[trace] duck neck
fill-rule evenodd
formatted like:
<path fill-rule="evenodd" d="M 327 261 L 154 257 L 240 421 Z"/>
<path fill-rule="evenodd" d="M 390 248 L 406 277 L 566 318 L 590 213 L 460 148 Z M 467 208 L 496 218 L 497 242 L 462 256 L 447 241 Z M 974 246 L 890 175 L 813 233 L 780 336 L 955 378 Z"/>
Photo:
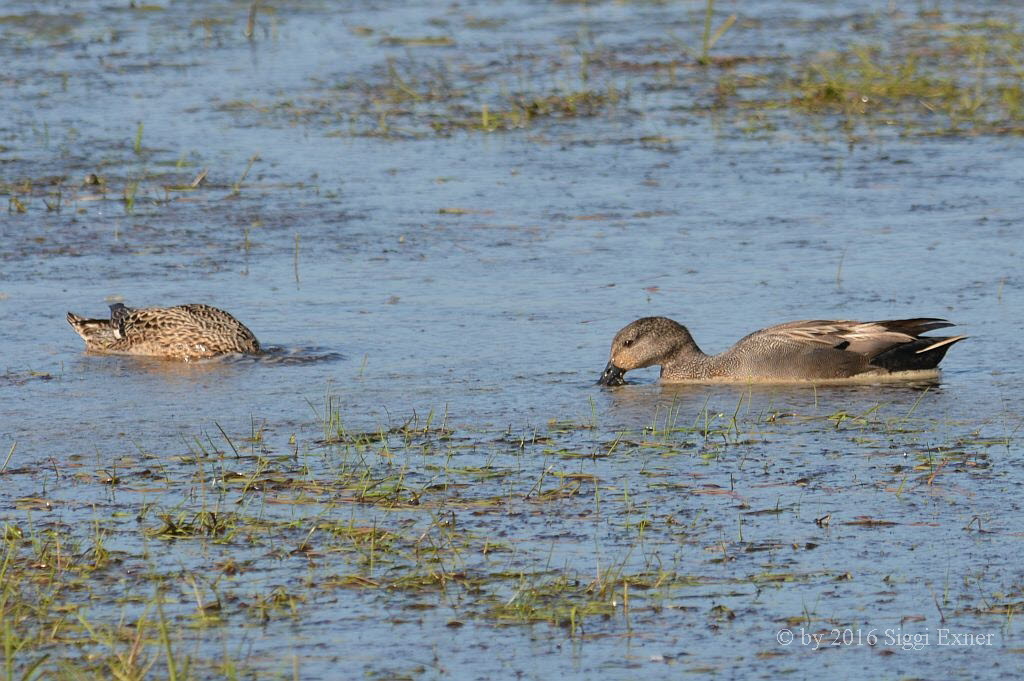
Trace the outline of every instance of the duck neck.
<path fill-rule="evenodd" d="M 661 378 L 679 379 L 707 379 L 713 376 L 713 358 L 702 351 L 687 331 L 683 329 L 684 333 L 679 342 L 661 365 Z"/>

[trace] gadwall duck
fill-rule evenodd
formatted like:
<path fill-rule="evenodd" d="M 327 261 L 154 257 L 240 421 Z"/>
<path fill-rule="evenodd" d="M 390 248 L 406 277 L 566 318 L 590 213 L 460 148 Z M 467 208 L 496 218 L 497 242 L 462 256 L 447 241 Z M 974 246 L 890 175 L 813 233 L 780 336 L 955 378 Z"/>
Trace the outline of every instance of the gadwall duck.
<path fill-rule="evenodd" d="M 190 304 L 164 308 L 147 308 L 133 309 L 118 303 L 110 306 L 110 319 L 86 319 L 70 312 L 66 315 L 68 322 L 85 341 L 87 351 L 96 353 L 141 355 L 189 361 L 229 353 L 260 354 L 259 342 L 251 331 L 226 311 L 204 304 Z"/>
<path fill-rule="evenodd" d="M 612 342 L 609 362 L 597 383 L 610 386 L 621 385 L 626 371 L 657 365 L 661 366 L 661 381 L 667 382 L 743 381 L 768 382 L 823 381 L 890 375 L 902 372 L 934 371 L 950 347 L 967 336 L 921 337 L 922 333 L 954 325 L 944 319 L 922 318 L 865 322 L 813 320 L 796 321 L 774 326 L 752 333 L 721 354 L 707 355 L 697 346 L 686 327 L 666 317 L 645 317 L 631 323 L 617 333 Z"/>

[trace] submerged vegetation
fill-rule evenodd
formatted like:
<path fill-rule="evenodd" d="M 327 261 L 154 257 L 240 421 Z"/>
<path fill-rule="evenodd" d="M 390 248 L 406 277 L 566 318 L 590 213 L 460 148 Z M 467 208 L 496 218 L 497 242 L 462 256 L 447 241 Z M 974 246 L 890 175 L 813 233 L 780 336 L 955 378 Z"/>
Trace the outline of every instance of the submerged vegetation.
<path fill-rule="evenodd" d="M 1024 72 L 1019 58 L 1024 29 L 1004 20 L 949 22 L 938 12 L 903 13 L 895 11 L 851 18 L 853 39 L 839 46 L 771 54 L 723 54 L 722 42 L 756 26 L 735 14 L 719 16 L 710 1 L 701 16 L 700 50 L 666 37 L 622 48 L 603 47 L 599 36 L 582 39 L 540 53 L 517 51 L 488 62 L 473 61 L 482 56 L 466 50 L 439 60 L 423 52 L 412 52 L 400 61 L 392 57 L 373 77 L 320 83 L 305 95 L 278 102 L 223 101 L 220 108 L 244 115 L 258 114 L 302 123 L 333 124 L 333 135 L 417 136 L 452 133 L 460 130 L 490 132 L 527 128 L 546 118 L 560 121 L 595 115 L 629 117 L 630 93 L 643 93 L 647 117 L 658 110 L 731 116 L 737 130 L 745 134 L 776 128 L 775 116 L 805 116 L 814 128 L 823 117 L 847 132 L 881 126 L 912 135 L 1013 134 L 1024 132 Z M 793 22 L 789 30 L 796 36 L 820 30 L 815 22 Z M 558 82 L 554 89 L 537 85 Z"/>
<path fill-rule="evenodd" d="M 788 88 L 795 94 L 789 103 L 796 109 L 818 114 L 838 113 L 847 127 L 858 120 L 897 126 L 907 133 L 926 134 L 1019 134 L 1024 132 L 1024 73 L 1018 60 L 1024 40 L 1024 33 L 1012 26 L 995 22 L 942 27 L 939 41 L 917 34 L 905 45 L 874 46 L 866 45 L 855 46 L 846 51 L 824 53 L 821 58 L 804 66 L 800 75 L 790 80 Z"/>
<path fill-rule="evenodd" d="M 328 137 L 375 137 L 401 139 L 528 130 L 594 117 L 610 125 L 618 142 L 623 128 L 642 119 L 658 122 L 659 134 L 638 136 L 643 144 L 670 145 L 676 128 L 704 115 L 711 117 L 719 134 L 762 137 L 795 127 L 810 136 L 843 134 L 851 141 L 881 134 L 921 135 L 1016 135 L 1024 133 L 1024 28 L 1006 18 L 948 18 L 935 8 L 845 16 L 832 28 L 844 36 L 837 44 L 818 20 L 789 20 L 782 34 L 800 38 L 792 48 L 744 53 L 736 47 L 764 28 L 739 13 L 724 14 L 709 0 L 701 10 L 681 11 L 663 31 L 640 44 L 610 44 L 613 38 L 584 25 L 578 34 L 532 49 L 517 43 L 496 54 L 488 50 L 451 49 L 457 44 L 448 36 L 429 39 L 379 36 L 369 27 L 356 27 L 353 38 L 381 47 L 402 47 L 403 55 L 391 54 L 359 73 L 326 74 L 280 98 L 220 99 L 210 104 L 245 125 L 309 125 Z M 83 211 L 83 201 L 118 200 L 127 216 L 174 201 L 196 201 L 200 189 L 222 188 L 180 158 L 174 169 L 152 169 L 158 151 L 144 146 L 145 121 L 139 121 L 127 137 L 125 163 L 136 166 L 108 184 L 105 175 L 46 177 L 0 182 L 8 214 L 21 215 L 34 208 L 50 212 Z M 466 16 L 465 30 L 507 29 L 505 22 L 490 22 Z M 237 196 L 250 168 L 230 187 Z M 49 129 L 38 132 L 51 144 Z"/>
<path fill-rule="evenodd" d="M 351 430 L 333 394 L 312 409 L 311 439 L 292 433 L 279 448 L 266 441 L 266 420 L 233 435 L 222 426 L 184 439 L 189 448 L 181 456 L 126 455 L 91 472 L 85 467 L 71 477 L 33 466 L 4 468 L 5 485 L 24 487 L 27 479 L 52 489 L 74 485 L 75 495 L 95 498 L 88 523 L 62 521 L 70 502 L 61 493 L 18 498 L 1 531 L 0 594 L 4 665 L 8 678 L 265 678 L 283 670 L 238 654 L 235 631 L 262 628 L 274 621 L 305 622 L 344 591 L 348 600 L 385 592 L 389 601 L 456 628 L 472 623 L 550 625 L 568 639 L 621 633 L 648 617 L 685 619 L 697 595 L 710 622 L 751 616 L 744 604 L 753 591 L 852 579 L 843 561 L 830 570 L 808 572 L 785 554 L 813 551 L 827 536 L 826 511 L 831 525 L 888 529 L 896 542 L 913 540 L 899 531 L 914 515 L 868 516 L 825 501 L 834 476 L 817 471 L 807 454 L 787 455 L 777 448 L 790 431 L 845 433 L 849 454 L 869 465 L 871 497 L 941 499 L 957 488 L 957 476 L 986 474 L 990 452 L 1010 446 L 1010 434 L 984 435 L 976 425 L 936 422 L 879 404 L 863 413 L 804 414 L 760 404 L 741 394 L 735 406 L 719 412 L 708 401 L 694 414 L 675 401 L 657 405 L 648 426 L 607 439 L 595 413 L 496 433 L 454 429 L 445 410 L 366 430 Z M 938 606 L 968 601 L 975 612 L 993 612 L 993 627 L 1018 597 L 975 592 L 946 592 Z M 758 617 L 819 621 L 821 614 L 763 610 Z M 647 485 L 626 482 L 624 467 L 640 469 Z M 730 572 L 713 575 L 705 567 L 727 561 Z M 301 662 L 289 658 L 284 667 L 301 672 Z M 354 617 L 373 616 L 367 602 Z M 979 533 L 991 521 L 974 518 Z M 781 504 L 779 489 L 794 490 Z"/>

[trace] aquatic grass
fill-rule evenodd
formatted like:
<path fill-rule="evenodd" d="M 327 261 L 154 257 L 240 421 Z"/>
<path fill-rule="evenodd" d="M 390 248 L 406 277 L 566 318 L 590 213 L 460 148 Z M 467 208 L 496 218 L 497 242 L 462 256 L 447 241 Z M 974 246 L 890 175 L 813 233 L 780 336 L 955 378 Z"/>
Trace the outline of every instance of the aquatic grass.
<path fill-rule="evenodd" d="M 451 47 L 455 45 L 454 39 L 449 36 L 404 37 L 394 36 L 388 36 L 380 39 L 379 44 L 389 46 L 416 47 Z"/>
<path fill-rule="evenodd" d="M 595 116 L 614 106 L 627 97 L 627 93 L 610 85 L 606 90 L 583 90 L 539 96 L 520 96 L 512 97 L 507 108 L 492 108 L 485 104 L 481 105 L 479 122 L 474 124 L 472 120 L 452 118 L 444 121 L 437 121 L 433 123 L 434 132 L 446 133 L 459 128 L 480 130 L 486 132 L 504 131 L 529 127 L 536 119 L 556 118 L 560 119 Z"/>
<path fill-rule="evenodd" d="M 528 624 L 538 622 L 545 622 L 567 629 L 569 637 L 577 637 L 588 617 L 608 617 L 614 614 L 616 609 L 607 597 L 603 598 L 600 592 L 593 598 L 593 590 L 578 580 L 563 576 L 553 580 L 533 581 L 538 576 L 522 574 L 516 591 L 506 602 L 497 604 L 490 609 L 488 616 L 502 623 Z"/>
<path fill-rule="evenodd" d="M 148 531 L 146 535 L 153 538 L 170 539 L 201 538 L 217 538 L 224 541 L 230 541 L 236 531 L 238 518 L 232 513 L 220 513 L 213 511 L 202 510 L 197 512 L 179 511 L 176 515 L 169 512 L 157 513 L 162 525 Z"/>
<path fill-rule="evenodd" d="M 8 681 L 30 681 L 44 677 L 40 668 L 49 657 L 48 653 L 38 657 L 30 662 L 23 669 L 19 667 L 17 676 L 15 669 L 15 662 L 18 658 L 18 654 L 30 643 L 29 639 L 20 638 L 14 631 L 10 621 L 4 617 L 2 627 L 2 642 L 4 654 L 4 673 Z"/>
<path fill-rule="evenodd" d="M 612 110 L 628 97 L 628 90 L 610 81 L 595 87 L 585 70 L 572 76 L 564 86 L 545 90 L 514 88 L 507 84 L 507 74 L 502 74 L 502 84 L 496 89 L 488 78 L 465 77 L 464 72 L 475 73 L 476 67 L 454 71 L 448 60 L 434 63 L 426 61 L 389 57 L 378 70 L 379 79 L 335 83 L 321 96 L 312 96 L 299 101 L 292 99 L 270 104 L 242 101 L 224 102 L 218 108 L 240 114 L 308 122 L 321 120 L 334 125 L 343 124 L 328 134 L 334 136 L 367 136 L 415 139 L 429 134 L 449 136 L 458 131 L 498 132 L 528 128 L 536 121 L 551 119 L 565 120 L 593 116 Z M 339 103 L 348 103 L 340 110 Z"/>
<path fill-rule="evenodd" d="M 238 180 L 233 183 L 231 189 L 231 195 L 236 196 L 240 194 L 242 186 L 255 163 L 260 160 L 259 154 L 253 154 L 248 160 L 246 166 Z"/>
<path fill-rule="evenodd" d="M 128 215 L 133 215 L 135 210 L 135 201 L 139 186 L 139 180 L 133 180 L 125 185 L 123 192 L 123 200 L 125 213 Z"/>
<path fill-rule="evenodd" d="M 137 155 L 141 155 L 143 150 L 142 143 L 144 124 L 140 121 L 137 126 L 137 129 L 132 148 L 134 153 Z"/>
<path fill-rule="evenodd" d="M 3 474 L 6 469 L 7 469 L 13 455 L 17 446 L 17 441 L 14 441 L 11 446 L 0 469 L 0 474 Z"/>
<path fill-rule="evenodd" d="M 75 613 L 78 626 L 93 640 L 109 650 L 104 660 L 103 669 L 110 677 L 119 681 L 143 681 L 159 660 L 160 654 L 152 640 L 147 637 L 148 615 L 153 606 L 149 604 L 139 618 L 129 626 L 121 623 L 113 627 L 95 625 L 80 611 Z M 65 670 L 70 671 L 75 666 L 65 666 Z M 128 649 L 121 649 L 126 644 Z"/>
<path fill-rule="evenodd" d="M 878 50 L 863 46 L 853 48 L 852 53 L 840 53 L 827 60 L 809 65 L 804 77 L 794 86 L 799 93 L 793 104 L 815 111 L 831 108 L 849 114 L 865 114 L 876 108 L 906 98 L 919 100 L 948 100 L 958 89 L 951 78 L 939 79 L 920 72 L 918 57 L 910 54 L 900 63 L 878 63 L 881 55 Z"/>
<path fill-rule="evenodd" d="M 602 114 L 635 115 L 622 105 L 633 91 L 681 90 L 696 103 L 687 109 L 690 115 L 711 114 L 744 135 L 767 138 L 777 134 L 784 111 L 787 124 L 802 119 L 819 133 L 835 127 L 852 137 L 876 125 L 895 129 L 901 134 L 1021 134 L 1024 130 L 1024 92 L 1019 48 L 1024 32 L 1010 22 L 920 23 L 893 13 L 884 19 L 891 38 L 886 44 L 856 44 L 822 52 L 713 56 L 718 41 L 736 26 L 737 14 L 730 14 L 716 27 L 714 0 L 705 0 L 699 47 L 690 61 L 679 57 L 679 41 L 654 41 L 633 58 L 590 44 L 576 46 L 577 59 L 567 60 L 559 51 L 506 55 L 504 59 L 483 63 L 458 50 L 442 61 L 411 54 L 401 59 L 390 54 L 357 79 L 323 83 L 312 93 L 275 102 L 224 102 L 221 110 L 296 123 L 322 123 L 333 128 L 328 135 L 418 139 L 429 135 L 452 136 L 459 132 L 505 133 Z M 450 44 L 447 37 L 421 42 L 414 38 L 410 44 Z M 816 29 L 813 22 L 796 22 L 792 30 Z M 538 87 L 536 83 L 560 82 L 559 87 Z M 667 59 L 649 59 L 664 51 Z M 382 39 L 400 44 L 407 39 Z M 705 75 L 693 77 L 695 67 Z"/>
<path fill-rule="evenodd" d="M 729 15 L 717 29 L 712 34 L 712 23 L 714 7 L 714 0 L 706 0 L 706 5 L 704 23 L 701 44 L 701 53 L 698 59 L 698 63 L 702 65 L 707 65 L 711 63 L 710 58 L 710 51 L 718 41 L 733 26 L 738 16 L 734 13 Z"/>
<path fill-rule="evenodd" d="M 661 602 L 673 592 L 688 590 L 714 581 L 707 578 L 661 570 L 630 572 L 620 563 L 599 571 L 590 581 L 577 574 L 548 570 L 510 575 L 517 578 L 510 595 L 507 599 L 493 603 L 486 612 L 486 616 L 502 624 L 528 625 L 543 622 L 565 629 L 567 635 L 573 638 L 586 633 L 588 620 L 604 622 L 617 615 L 627 624 L 631 608 L 646 608 L 650 603 Z"/>
<path fill-rule="evenodd" d="M 1015 28 L 965 24 L 942 32 L 940 38 L 945 44 L 937 48 L 918 48 L 916 39 L 910 40 L 910 49 L 861 45 L 827 54 L 803 67 L 801 75 L 790 80 L 786 88 L 796 93 L 788 105 L 809 113 L 837 113 L 842 115 L 848 128 L 862 121 L 885 117 L 887 124 L 898 123 L 908 132 L 916 134 L 1020 134 L 1024 129 L 1020 125 L 1024 90 L 1015 56 L 1022 34 Z"/>
<path fill-rule="evenodd" d="M 59 186 L 56 190 L 50 193 L 50 197 L 54 200 L 52 202 L 46 198 L 43 198 L 43 202 L 46 208 L 47 212 L 61 213 L 63 205 L 63 193 Z"/>
<path fill-rule="evenodd" d="M 27 203 L 17 196 L 10 195 L 8 201 L 8 213 L 17 213 L 22 214 L 27 213 L 28 209 Z"/>
<path fill-rule="evenodd" d="M 323 436 L 318 445 L 355 445 L 357 449 L 361 450 L 373 445 L 380 445 L 382 455 L 387 456 L 390 443 L 395 437 L 407 448 L 415 444 L 423 446 L 433 443 L 442 443 L 449 439 L 453 431 L 448 427 L 448 410 L 446 405 L 442 412 L 440 424 L 434 425 L 437 415 L 435 410 L 431 408 L 423 418 L 414 410 L 408 418 L 400 424 L 386 426 L 380 423 L 375 430 L 351 431 L 346 428 L 338 396 L 328 393 L 324 399 L 324 406 L 322 411 L 306 399 L 307 404 L 313 412 L 319 422 Z"/>
<path fill-rule="evenodd" d="M 321 614 L 337 590 L 369 594 L 390 609 L 414 608 L 429 622 L 457 603 L 457 623 L 550 627 L 565 639 L 650 632 L 646 617 L 656 611 L 691 624 L 694 599 L 715 599 L 698 610 L 700 619 L 720 624 L 749 613 L 734 602 L 741 587 L 758 589 L 758 614 L 773 600 L 763 594 L 844 580 L 844 572 L 811 571 L 798 555 L 809 550 L 805 525 L 820 533 L 795 500 L 832 474 L 797 474 L 821 459 L 793 457 L 775 447 L 781 434 L 828 436 L 870 465 L 857 469 L 868 487 L 889 498 L 901 473 L 908 482 L 899 494 L 942 488 L 1004 440 L 989 440 L 976 424 L 951 423 L 921 416 L 933 393 L 911 395 L 907 400 L 802 413 L 770 401 L 754 407 L 749 390 L 734 391 L 721 411 L 719 394 L 654 402 L 651 415 L 609 431 L 596 397 L 581 417 L 552 419 L 548 428 L 520 425 L 474 430 L 452 427 L 447 408 L 417 412 L 370 427 L 367 415 L 347 411 L 343 399 L 328 389 L 321 404 L 310 403 L 307 427 L 280 427 L 254 413 L 235 426 L 220 418 L 196 436 L 181 435 L 180 454 L 162 458 L 157 502 L 129 490 L 153 477 L 151 457 L 115 457 L 119 502 L 100 503 L 86 523 L 48 525 L 51 516 L 27 509 L 3 527 L 0 555 L 0 615 L 9 623 L 17 675 L 39 658 L 37 678 L 76 674 L 131 679 L 146 674 L 193 680 L 264 672 L 275 664 L 234 650 L 238 627 L 300 626 Z M 920 458 L 920 472 L 870 464 L 874 456 L 903 456 L 851 443 L 876 432 Z M 890 518 L 878 515 L 836 520 L 849 530 L 877 533 Z M 715 456 L 697 471 L 662 453 L 670 450 L 698 459 L 708 450 Z M 986 609 L 970 588 L 953 584 L 950 597 Z M 930 432 L 931 448 L 920 447 L 908 425 Z M 744 461 L 766 462 L 753 477 L 739 474 Z M 696 563 L 723 572 L 714 578 L 691 575 Z M 76 483 L 80 488 L 109 489 L 90 474 Z M 953 502 L 932 493 L 929 507 L 940 509 Z M 595 550 L 576 552 L 578 542 L 594 542 Z M 769 426 L 760 440 L 744 438 Z"/>
<path fill-rule="evenodd" d="M 715 58 L 709 52 L 737 19 L 733 14 L 712 32 L 713 0 L 707 0 L 698 65 L 722 72 L 711 82 L 711 109 L 732 108 L 737 111 L 736 126 L 747 135 L 767 136 L 779 129 L 773 112 L 782 109 L 818 116 L 840 114 L 842 127 L 849 133 L 862 123 L 898 124 L 907 134 L 1011 134 L 1019 132 L 1024 99 L 1014 45 L 1021 43 L 1021 33 L 1013 26 L 978 24 L 941 29 L 940 36 L 949 43 L 938 51 L 925 41 L 935 36 L 923 35 L 915 25 L 895 22 L 894 28 L 909 35 L 886 48 L 864 44 L 822 55 L 745 55 Z M 522 129 L 540 117 L 592 115 L 594 107 L 576 107 L 576 95 L 558 93 L 555 100 L 512 100 L 517 106 L 501 108 L 484 97 L 474 124 L 458 114 L 468 97 L 458 94 L 449 70 L 446 93 L 433 101 L 450 107 L 448 116 L 426 114 L 434 131 L 444 135 L 455 129 L 474 127 L 489 132 Z M 609 82 L 627 68 L 631 74 L 646 67 L 644 62 L 626 62 L 607 55 L 583 55 L 579 84 L 597 79 Z M 736 68 L 745 64 L 787 64 L 787 70 L 759 70 L 754 74 L 734 74 Z M 436 88 L 414 88 L 407 85 L 396 89 L 415 99 L 425 91 L 436 92 Z M 390 109 L 390 117 L 417 118 L 422 111 Z M 613 93 L 599 107 L 614 107 L 621 96 Z M 793 91 L 790 100 L 761 94 Z M 670 75 L 669 87 L 691 87 Z M 470 84 L 460 90 L 471 93 L 480 86 Z M 669 61 L 669 74 L 674 74 L 679 64 Z M 757 91 L 759 96 L 745 96 L 746 91 Z M 600 93 L 589 86 L 583 92 Z"/>
<path fill-rule="evenodd" d="M 255 37 L 255 33 L 257 14 L 259 6 L 259 0 L 253 0 L 250 5 L 247 17 L 246 27 L 243 32 L 243 34 L 247 40 L 252 41 Z"/>

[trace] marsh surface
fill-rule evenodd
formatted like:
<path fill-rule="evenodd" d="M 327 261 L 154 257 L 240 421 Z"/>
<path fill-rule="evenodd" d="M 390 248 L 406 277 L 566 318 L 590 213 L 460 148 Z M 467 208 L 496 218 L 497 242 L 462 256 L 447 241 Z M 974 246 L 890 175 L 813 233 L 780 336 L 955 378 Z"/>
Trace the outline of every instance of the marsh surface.
<path fill-rule="evenodd" d="M 1001 678 L 1020 666 L 1024 596 L 1021 543 L 1021 223 L 1024 213 L 1019 10 L 1000 3 L 934 3 L 888 11 L 884 3 L 717 2 L 711 32 L 737 16 L 701 60 L 704 4 L 631 2 L 305 2 L 261 7 L 247 39 L 248 6 L 232 2 L 155 5 L 8 2 L 0 15 L 5 114 L 0 118 L 0 346 L 0 520 L 4 525 L 2 612 L 8 669 L 70 679 L 79 671 L 128 678 L 677 678 L 688 672 L 730 678 Z M 667 315 L 687 325 L 703 349 L 717 352 L 752 330 L 790 319 L 946 316 L 971 338 L 951 349 L 937 382 L 823 387 L 657 386 L 655 369 L 629 373 L 632 385 L 605 391 L 594 386 L 616 330 L 640 315 Z M 85 355 L 64 314 L 100 315 L 117 300 L 133 306 L 208 302 L 235 314 L 274 354 L 189 364 Z M 861 638 L 816 652 L 799 635 L 835 631 Z M 940 645 L 939 629 L 990 635 L 985 645 Z"/>

